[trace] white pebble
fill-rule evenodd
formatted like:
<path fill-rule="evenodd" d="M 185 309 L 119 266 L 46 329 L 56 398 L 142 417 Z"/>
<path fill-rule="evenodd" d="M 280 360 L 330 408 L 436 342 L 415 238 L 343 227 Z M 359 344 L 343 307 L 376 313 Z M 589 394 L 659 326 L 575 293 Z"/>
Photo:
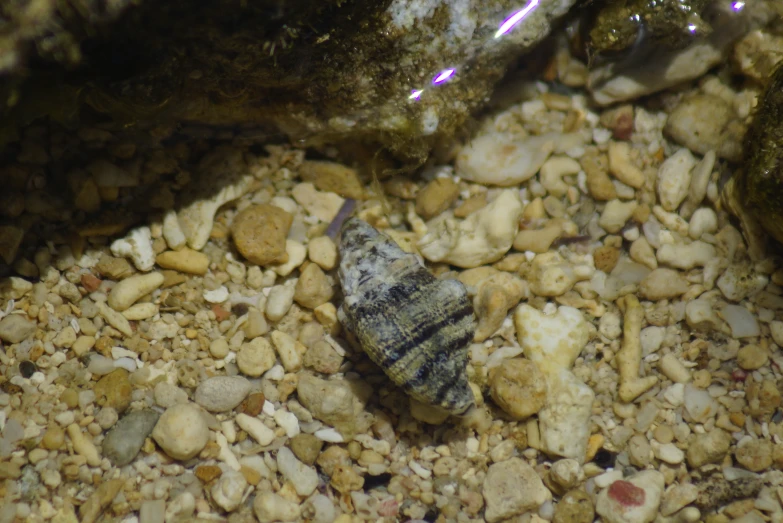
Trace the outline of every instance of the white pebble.
<path fill-rule="evenodd" d="M 228 289 L 224 286 L 221 286 L 216 289 L 209 291 L 205 290 L 203 294 L 204 299 L 209 303 L 216 303 L 214 304 L 224 303 L 228 299 L 229 295 Z"/>
<path fill-rule="evenodd" d="M 299 421 L 293 413 L 282 409 L 275 412 L 274 417 L 276 423 L 286 431 L 286 435 L 290 438 L 292 438 L 300 433 Z"/>
<path fill-rule="evenodd" d="M 274 431 L 268 427 L 259 419 L 240 412 L 236 417 L 235 420 L 239 426 L 257 441 L 260 445 L 265 446 L 271 444 L 275 437 Z"/>
<path fill-rule="evenodd" d="M 313 493 L 317 487 L 319 480 L 317 472 L 313 468 L 306 465 L 297 459 L 288 447 L 281 447 L 277 453 L 277 461 L 278 469 L 283 476 L 293 485 L 297 493 L 301 496 L 306 497 Z"/>
<path fill-rule="evenodd" d="M 320 440 L 330 443 L 340 443 L 344 441 L 343 437 L 336 429 L 329 427 L 317 431 L 313 434 Z"/>
<path fill-rule="evenodd" d="M 660 201 L 663 208 L 668 211 L 675 211 L 679 206 L 688 194 L 691 177 L 690 173 L 692 168 L 696 165 L 696 161 L 688 148 L 681 148 L 673 155 L 665 160 L 659 168 L 657 180 L 657 190 Z"/>
<path fill-rule="evenodd" d="M 212 497 L 216 504 L 228 512 L 235 510 L 242 502 L 244 491 L 248 484 L 243 475 L 233 470 L 224 472 L 212 487 L 211 491 Z"/>
<path fill-rule="evenodd" d="M 107 303 L 113 309 L 120 312 L 127 309 L 142 297 L 160 287 L 164 280 L 163 274 L 158 272 L 153 272 L 145 274 L 138 274 L 127 278 L 116 284 L 109 294 Z"/>
<path fill-rule="evenodd" d="M 288 311 L 292 305 L 295 291 L 295 286 L 290 281 L 283 285 L 277 285 L 272 287 L 267 298 L 265 311 L 267 318 L 271 321 L 276 322 L 282 319 Z"/>
<path fill-rule="evenodd" d="M 689 236 L 695 240 L 700 238 L 706 233 L 715 233 L 718 228 L 718 221 L 716 213 L 710 208 L 703 207 L 696 210 L 692 216 L 689 223 Z"/>
<path fill-rule="evenodd" d="M 126 237 L 114 241 L 111 245 L 110 249 L 113 255 L 119 257 L 128 257 L 139 271 L 149 271 L 154 267 L 155 261 L 155 254 L 152 243 L 151 231 L 149 227 L 143 226 L 130 231 Z"/>

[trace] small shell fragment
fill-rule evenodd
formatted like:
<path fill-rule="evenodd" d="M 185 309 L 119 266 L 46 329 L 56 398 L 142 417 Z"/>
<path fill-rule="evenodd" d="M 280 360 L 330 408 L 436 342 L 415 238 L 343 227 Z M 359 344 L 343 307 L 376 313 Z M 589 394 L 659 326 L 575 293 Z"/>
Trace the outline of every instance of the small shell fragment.
<path fill-rule="evenodd" d="M 402 251 L 394 242 L 360 219 L 350 218 L 343 224 L 339 245 L 341 259 L 339 275 L 345 299 L 338 315 L 343 326 L 356 337 L 367 354 L 393 381 L 415 399 L 427 404 L 438 406 L 453 414 L 461 414 L 474 405 L 474 398 L 467 379 L 468 348 L 474 336 L 475 318 L 465 287 L 458 280 L 438 280 L 424 267 L 416 256 Z"/>

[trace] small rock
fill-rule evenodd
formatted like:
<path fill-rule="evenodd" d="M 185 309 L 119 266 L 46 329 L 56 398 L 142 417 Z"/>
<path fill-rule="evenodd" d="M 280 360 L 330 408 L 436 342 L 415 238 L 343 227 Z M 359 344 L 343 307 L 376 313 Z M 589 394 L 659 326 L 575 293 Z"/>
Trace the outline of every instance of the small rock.
<path fill-rule="evenodd" d="M 131 412 L 118 421 L 104 439 L 102 445 L 103 454 L 116 466 L 121 467 L 130 463 L 136 456 L 141 449 L 145 440 L 152 432 L 160 416 L 156 411 L 148 409 Z"/>
<path fill-rule="evenodd" d="M 220 477 L 223 473 L 222 469 L 218 466 L 214 465 L 200 465 L 194 469 L 194 474 L 202 483 L 207 484 L 211 482 Z"/>
<path fill-rule="evenodd" d="M 237 354 L 236 361 L 240 371 L 244 374 L 251 377 L 259 377 L 274 366 L 276 359 L 275 353 L 270 342 L 266 338 L 258 337 L 248 342 L 243 344 Z"/>
<path fill-rule="evenodd" d="M 137 269 L 141 271 L 149 271 L 154 267 L 155 261 L 155 254 L 152 243 L 151 231 L 149 227 L 145 226 L 133 229 L 123 238 L 114 241 L 111 245 L 110 250 L 114 256 L 129 258 Z"/>
<path fill-rule="evenodd" d="M 276 285 L 272 287 L 267 297 L 265 313 L 269 320 L 275 322 L 279 321 L 285 316 L 292 305 L 294 300 L 295 290 L 295 285 L 286 284 L 284 285 Z"/>
<path fill-rule="evenodd" d="M 699 489 L 696 485 L 689 483 L 677 484 L 670 488 L 664 493 L 660 511 L 662 516 L 669 516 L 677 512 L 688 505 L 694 502 L 697 498 L 699 493 Z"/>
<path fill-rule="evenodd" d="M 593 256 L 596 269 L 604 272 L 608 274 L 613 270 L 619 260 L 620 254 L 620 250 L 614 247 L 606 246 L 601 246 L 594 251 Z"/>
<path fill-rule="evenodd" d="M 644 174 L 633 162 L 631 156 L 631 147 L 629 143 L 624 141 L 610 141 L 608 148 L 608 157 L 609 169 L 610 173 L 623 183 L 638 190 L 644 185 L 646 178 Z"/>
<path fill-rule="evenodd" d="M 302 271 L 295 286 L 294 300 L 300 305 L 307 308 L 313 309 L 329 301 L 334 294 L 333 288 L 327 277 L 318 264 L 311 263 Z"/>
<path fill-rule="evenodd" d="M 36 322 L 27 319 L 24 315 L 16 314 L 11 314 L 0 319 L 0 339 L 8 343 L 19 343 L 27 339 L 35 333 L 37 326 Z"/>
<path fill-rule="evenodd" d="M 666 463 L 675 465 L 680 463 L 684 460 L 685 456 L 684 452 L 678 448 L 672 443 L 666 443 L 666 444 L 653 447 L 655 456 L 660 460 Z"/>
<path fill-rule="evenodd" d="M 179 387 L 166 382 L 160 382 L 155 385 L 153 393 L 156 404 L 160 407 L 166 409 L 175 405 L 187 403 L 189 401 L 187 392 Z"/>
<path fill-rule="evenodd" d="M 312 183 L 300 183 L 294 187 L 291 194 L 296 201 L 310 214 L 314 216 L 323 222 L 330 223 L 337 215 L 340 209 L 345 202 L 343 198 L 332 192 L 326 192 L 318 191 Z"/>
<path fill-rule="evenodd" d="M 289 481 L 294 487 L 297 493 L 301 496 L 306 497 L 313 493 L 317 487 L 319 482 L 318 475 L 315 469 L 299 461 L 288 447 L 281 447 L 277 453 L 277 461 L 278 469 L 285 479 Z"/>
<path fill-rule="evenodd" d="M 592 501 L 589 495 L 584 490 L 573 490 L 566 493 L 556 505 L 553 519 L 553 523 L 592 523 L 595 517 L 595 513 Z"/>
<path fill-rule="evenodd" d="M 319 190 L 336 193 L 346 198 L 359 199 L 364 198 L 364 191 L 363 186 L 356 170 L 338 163 L 323 161 L 304 161 L 298 170 L 303 181 L 313 183 Z"/>
<path fill-rule="evenodd" d="M 732 161 L 739 161 L 742 156 L 742 140 L 745 133 L 745 126 L 738 119 L 732 106 L 722 98 L 716 95 L 699 93 L 695 95 L 684 98 L 670 113 L 665 126 L 664 131 L 676 142 L 699 154 L 705 154 L 711 150 L 716 151 L 718 156 Z"/>
<path fill-rule="evenodd" d="M 426 220 L 428 220 L 440 214 L 445 211 L 456 201 L 459 196 L 459 186 L 450 178 L 437 178 L 430 182 L 417 194 L 415 210 L 417 214 Z"/>
<path fill-rule="evenodd" d="M 108 305 L 116 311 L 123 311 L 127 309 L 142 297 L 150 293 L 162 285 L 165 277 L 159 272 L 152 272 L 145 274 L 141 274 L 129 277 L 116 284 L 109 294 L 108 299 Z"/>
<path fill-rule="evenodd" d="M 712 245 L 698 240 L 688 244 L 666 244 L 660 247 L 656 253 L 658 262 L 661 264 L 680 269 L 689 270 L 695 267 L 703 267 L 716 258 L 716 250 Z"/>
<path fill-rule="evenodd" d="M 551 371 L 570 368 L 587 343 L 589 336 L 588 325 L 580 311 L 572 307 L 562 306 L 558 308 L 557 313 L 550 315 L 546 315 L 537 309 L 526 304 L 521 304 L 517 309 L 514 315 L 514 320 L 517 331 L 517 338 L 527 357 L 546 375 Z"/>
<path fill-rule="evenodd" d="M 70 325 L 58 333 L 52 341 L 55 347 L 62 348 L 71 348 L 77 339 L 75 331 Z"/>
<path fill-rule="evenodd" d="M 247 319 L 242 326 L 242 329 L 245 334 L 247 340 L 251 340 L 263 335 L 269 331 L 269 327 L 263 314 L 257 308 L 249 308 L 247 315 Z"/>
<path fill-rule="evenodd" d="M 121 280 L 131 275 L 134 271 L 129 262 L 123 258 L 110 256 L 104 253 L 99 260 L 95 268 L 100 275 L 111 280 Z"/>
<path fill-rule="evenodd" d="M 639 204 L 635 201 L 630 201 L 624 202 L 618 199 L 608 201 L 599 219 L 598 224 L 600 227 L 613 234 L 620 232 L 621 230 L 632 216 Z"/>
<path fill-rule="evenodd" d="M 491 369 L 489 374 L 490 386 L 490 394 L 497 405 L 514 419 L 523 420 L 537 413 L 544 405 L 546 398 L 546 383 L 543 375 L 532 361 L 520 358 L 515 358 L 501 362 L 499 366 Z"/>
<path fill-rule="evenodd" d="M 756 370 L 766 365 L 769 359 L 768 351 L 755 344 L 751 344 L 740 348 L 737 354 L 737 363 L 740 368 L 747 370 Z"/>
<path fill-rule="evenodd" d="M 298 503 L 286 499 L 277 494 L 270 492 L 259 492 L 256 496 L 253 504 L 254 512 L 260 523 L 287 522 L 298 521 L 300 514 L 300 509 Z"/>
<path fill-rule="evenodd" d="M 129 374 L 127 370 L 123 369 L 117 369 L 102 377 L 95 385 L 93 389 L 96 403 L 101 406 L 114 408 L 120 414 L 124 412 L 130 405 L 133 388 L 129 378 Z"/>
<path fill-rule="evenodd" d="M 252 417 L 246 414 L 241 413 L 236 416 L 235 420 L 240 427 L 244 430 L 262 446 L 268 445 L 274 441 L 275 436 L 275 432 L 264 424 L 261 420 L 256 417 Z"/>
<path fill-rule="evenodd" d="M 304 356 L 303 362 L 305 366 L 323 374 L 333 374 L 338 372 L 343 362 L 343 358 L 329 343 L 324 340 L 319 340 L 312 345 L 307 351 Z"/>
<path fill-rule="evenodd" d="M 210 412 L 223 412 L 231 410 L 238 406 L 246 397 L 250 391 L 251 385 L 247 379 L 239 376 L 214 376 L 200 383 L 195 392 L 195 402 Z"/>
<path fill-rule="evenodd" d="M 461 177 L 472 182 L 488 185 L 511 186 L 524 182 L 535 175 L 554 150 L 556 145 L 555 136 L 550 134 L 528 137 L 521 141 L 513 135 L 495 132 L 490 132 L 476 137 L 458 154 L 456 161 L 456 170 Z"/>
<path fill-rule="evenodd" d="M 629 457 L 631 464 L 640 468 L 646 467 L 651 462 L 651 446 L 646 436 L 642 434 L 636 434 L 629 439 L 628 446 Z"/>
<path fill-rule="evenodd" d="M 596 513 L 604 518 L 607 523 L 648 523 L 653 521 L 657 515 L 665 482 L 663 475 L 659 471 L 646 470 L 624 479 L 614 481 L 610 486 L 599 493 L 596 505 Z"/>
<path fill-rule="evenodd" d="M 301 433 L 291 438 L 289 445 L 295 456 L 301 461 L 307 465 L 314 465 L 320 453 L 323 446 L 323 442 L 311 434 Z"/>
<path fill-rule="evenodd" d="M 339 464 L 335 466 L 330 479 L 330 485 L 339 492 L 344 493 L 348 493 L 361 490 L 364 484 L 364 478 L 356 472 L 353 466 L 349 464 Z"/>
<path fill-rule="evenodd" d="M 303 360 L 301 359 L 308 349 L 305 346 L 288 334 L 279 330 L 274 330 L 271 335 L 272 342 L 277 352 L 284 367 L 287 372 L 296 372 L 301 369 Z"/>
<path fill-rule="evenodd" d="M 187 460 L 197 455 L 206 445 L 209 439 L 209 430 L 199 408 L 191 404 L 178 404 L 167 409 L 160 417 L 152 433 L 153 438 L 168 456 L 178 460 Z"/>
<path fill-rule="evenodd" d="M 485 517 L 488 523 L 504 520 L 531 510 L 536 509 L 551 498 L 551 494 L 533 468 L 520 458 L 513 457 L 505 461 L 491 465 L 488 470 L 483 486 L 483 495 L 486 502 L 486 507 Z"/>
<path fill-rule="evenodd" d="M 715 428 L 708 432 L 703 434 L 696 434 L 689 443 L 686 455 L 690 466 L 696 468 L 711 463 L 715 463 L 721 461 L 728 451 L 731 444 L 731 436 L 726 432 L 717 428 Z"/>
<path fill-rule="evenodd" d="M 178 250 L 184 248 L 187 242 L 185 235 L 180 225 L 176 212 L 173 210 L 168 210 L 163 217 L 162 230 L 163 236 L 167 244 L 170 249 Z"/>
<path fill-rule="evenodd" d="M 302 243 L 289 239 L 286 242 L 286 253 L 288 257 L 288 261 L 281 264 L 274 265 L 270 268 L 280 276 L 288 276 L 304 262 L 307 254 L 307 249 Z"/>
<path fill-rule="evenodd" d="M 33 288 L 33 284 L 30 282 L 22 278 L 11 276 L 13 277 L 4 278 L 0 279 L 0 299 L 9 300 L 13 299 L 17 300 L 28 294 Z"/>
<path fill-rule="evenodd" d="M 657 184 L 657 190 L 660 202 L 663 208 L 668 211 L 675 211 L 688 195 L 691 177 L 690 172 L 696 164 L 696 160 L 687 148 L 681 148 L 674 154 L 665 160 L 661 165 L 658 171 Z"/>
<path fill-rule="evenodd" d="M 273 205 L 264 204 L 250 207 L 237 214 L 231 226 L 233 240 L 238 250 L 248 261 L 260 265 L 267 265 L 273 263 L 283 263 L 289 260 L 286 251 L 286 237 L 293 221 L 293 215 Z"/>
<path fill-rule="evenodd" d="M 165 500 L 159 499 L 153 500 L 146 500 L 142 502 L 139 511 L 139 523 L 163 523 L 165 520 L 165 510 L 166 504 Z"/>
<path fill-rule="evenodd" d="M 200 252 L 185 247 L 179 250 L 173 251 L 166 251 L 160 254 L 156 258 L 156 262 L 160 267 L 194 275 L 203 275 L 207 273 L 209 267 L 210 261 L 208 256 Z"/>
<path fill-rule="evenodd" d="M 0 225 L 0 258 L 8 265 L 12 265 L 17 255 L 20 246 L 24 237 L 24 230 L 18 227 L 11 225 Z"/>
<path fill-rule="evenodd" d="M 308 244 L 308 258 L 324 270 L 331 270 L 336 266 L 337 260 L 337 248 L 333 240 L 327 236 L 321 236 L 311 240 Z"/>
<path fill-rule="evenodd" d="M 745 307 L 738 305 L 725 304 L 721 309 L 719 313 L 729 326 L 733 338 L 737 339 L 749 337 L 755 337 L 760 335 L 760 329 L 757 321 L 754 315 Z"/>
<path fill-rule="evenodd" d="M 351 439 L 354 435 L 365 432 L 372 422 L 372 415 L 364 410 L 372 390 L 366 383 L 358 381 L 336 380 L 323 380 L 309 374 L 301 373 L 298 381 L 297 392 L 300 401 L 312 414 L 316 418 L 338 430 L 347 439 Z"/>
<path fill-rule="evenodd" d="M 688 289 L 688 283 L 680 273 L 672 269 L 658 268 L 648 274 L 640 283 L 639 290 L 641 297 L 652 301 L 656 301 L 673 298 L 684 294 Z"/>
<path fill-rule="evenodd" d="M 593 390 L 582 382 L 570 371 L 564 368 L 557 370 L 552 369 L 547 372 L 547 400 L 545 406 L 538 412 L 540 437 L 543 451 L 549 454 L 574 459 L 582 463 L 586 455 L 590 435 L 589 422 L 595 397 Z"/>
<path fill-rule="evenodd" d="M 88 465 L 92 467 L 96 467 L 100 465 L 101 461 L 101 456 L 91 439 L 83 433 L 80 426 L 75 423 L 71 423 L 66 429 L 69 437 L 70 437 L 74 450 L 79 454 L 84 457 Z"/>
<path fill-rule="evenodd" d="M 245 491 L 248 484 L 243 475 L 233 470 L 228 470 L 214 483 L 211 489 L 212 498 L 217 505 L 227 512 L 231 512 L 237 509 L 242 502 Z"/>
<path fill-rule="evenodd" d="M 772 464 L 772 443 L 764 439 L 749 439 L 748 441 L 740 443 L 735 451 L 735 457 L 738 463 L 744 468 L 753 472 L 762 472 L 769 468 Z"/>

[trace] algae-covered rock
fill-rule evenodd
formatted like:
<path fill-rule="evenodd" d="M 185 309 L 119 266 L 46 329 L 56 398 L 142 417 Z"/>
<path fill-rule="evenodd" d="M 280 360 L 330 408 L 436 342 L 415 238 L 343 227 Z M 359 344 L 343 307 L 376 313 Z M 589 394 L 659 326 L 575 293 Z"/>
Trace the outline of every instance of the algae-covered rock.
<path fill-rule="evenodd" d="M 565 13 L 576 0 L 544 0 L 526 5 L 515 0 L 384 0 L 372 2 L 333 0 L 315 2 L 304 0 L 213 1 L 175 0 L 167 2 L 141 1 L 104 30 L 95 30 L 88 15 L 64 24 L 84 55 L 65 62 L 83 64 L 74 74 L 50 67 L 60 76 L 29 101 L 21 87 L 40 84 L 36 76 L 14 91 L 15 112 L 5 125 L 13 127 L 40 115 L 69 114 L 68 108 L 80 103 L 123 123 L 193 122 L 223 125 L 249 125 L 284 134 L 306 146 L 349 139 L 388 149 L 397 156 L 420 162 L 435 142 L 453 133 L 474 109 L 482 105 L 511 62 L 548 34 L 551 20 Z M 500 25 L 515 13 L 519 13 L 520 23 Z M 59 96 L 57 105 L 46 102 Z"/>

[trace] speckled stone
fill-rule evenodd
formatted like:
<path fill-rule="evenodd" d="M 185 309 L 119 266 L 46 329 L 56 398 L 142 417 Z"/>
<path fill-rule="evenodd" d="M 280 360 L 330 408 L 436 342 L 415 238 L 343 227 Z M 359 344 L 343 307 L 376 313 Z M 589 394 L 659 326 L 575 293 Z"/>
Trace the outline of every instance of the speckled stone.
<path fill-rule="evenodd" d="M 136 456 L 143 445 L 145 440 L 151 433 L 160 416 L 156 411 L 148 409 L 131 412 L 118 421 L 114 427 L 108 433 L 103 441 L 102 452 L 115 466 L 124 466 L 131 462 Z"/>
<path fill-rule="evenodd" d="M 133 390 L 128 371 L 124 369 L 116 369 L 103 377 L 96 383 L 93 389 L 97 404 L 103 407 L 112 407 L 119 413 L 124 412 L 130 406 L 132 390 Z"/>
<path fill-rule="evenodd" d="M 240 376 L 215 376 L 203 381 L 197 388 L 195 392 L 195 402 L 210 412 L 222 412 L 231 410 L 238 406 L 250 392 L 251 386 L 250 382 L 246 379 Z"/>

